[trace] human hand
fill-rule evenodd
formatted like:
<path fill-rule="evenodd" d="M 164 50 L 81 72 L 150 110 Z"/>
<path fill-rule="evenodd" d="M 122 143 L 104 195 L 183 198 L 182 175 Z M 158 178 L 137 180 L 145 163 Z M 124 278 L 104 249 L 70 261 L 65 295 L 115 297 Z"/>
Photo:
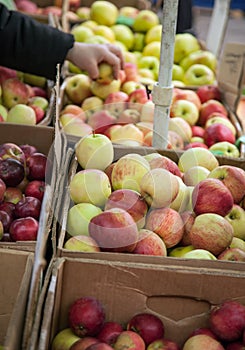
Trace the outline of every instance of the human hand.
<path fill-rule="evenodd" d="M 68 60 L 82 70 L 87 72 L 91 79 L 98 79 L 99 75 L 98 65 L 103 62 L 105 62 L 112 66 L 114 79 L 119 79 L 119 71 L 123 68 L 124 62 L 122 54 L 121 49 L 115 45 L 111 44 L 90 44 L 75 42 L 73 47 L 69 51 L 66 58 Z"/>

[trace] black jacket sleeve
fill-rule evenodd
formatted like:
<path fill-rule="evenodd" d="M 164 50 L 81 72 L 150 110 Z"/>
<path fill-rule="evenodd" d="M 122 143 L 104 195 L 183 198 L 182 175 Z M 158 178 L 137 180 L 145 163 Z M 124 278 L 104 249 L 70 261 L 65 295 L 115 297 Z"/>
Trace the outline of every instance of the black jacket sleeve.
<path fill-rule="evenodd" d="M 0 46 L 1 50 L 0 57 L 0 65 L 28 73 L 43 76 L 54 81 L 56 74 L 56 67 L 59 62 L 61 65 L 64 61 L 67 53 L 74 43 L 74 38 L 72 35 L 51 27 L 45 24 L 40 23 L 28 16 L 15 11 L 9 11 L 4 5 L 0 4 Z"/>

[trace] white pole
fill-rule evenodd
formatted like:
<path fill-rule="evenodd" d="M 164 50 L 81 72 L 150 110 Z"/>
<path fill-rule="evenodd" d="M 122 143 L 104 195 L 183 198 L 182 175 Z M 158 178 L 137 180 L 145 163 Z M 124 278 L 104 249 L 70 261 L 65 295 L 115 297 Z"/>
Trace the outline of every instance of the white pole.
<path fill-rule="evenodd" d="M 161 43 L 160 64 L 158 82 L 153 87 L 152 96 L 153 102 L 155 105 L 154 111 L 153 140 L 153 147 L 157 149 L 162 149 L 166 148 L 168 141 L 169 112 L 172 98 L 173 87 L 172 82 L 172 71 L 174 55 L 174 49 L 176 29 L 178 8 L 178 0 L 163 0 L 163 9 L 162 32 Z"/>

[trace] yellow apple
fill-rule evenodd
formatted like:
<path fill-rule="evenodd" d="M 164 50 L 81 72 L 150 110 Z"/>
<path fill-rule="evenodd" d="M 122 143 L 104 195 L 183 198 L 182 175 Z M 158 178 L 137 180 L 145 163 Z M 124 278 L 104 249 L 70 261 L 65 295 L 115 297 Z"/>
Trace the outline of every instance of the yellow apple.
<path fill-rule="evenodd" d="M 178 164 L 179 167 L 182 172 L 185 172 L 192 167 L 198 165 L 202 166 L 206 168 L 210 171 L 217 167 L 219 163 L 217 159 L 210 150 L 207 149 L 202 147 L 194 147 L 196 148 L 191 148 L 182 153 L 179 159 Z"/>
<path fill-rule="evenodd" d="M 95 35 L 99 35 L 104 37 L 108 40 L 113 43 L 116 40 L 115 35 L 113 31 L 110 27 L 103 25 L 97 25 L 93 30 L 93 31 Z"/>
<path fill-rule="evenodd" d="M 116 40 L 121 42 L 125 45 L 128 50 L 130 50 L 133 48 L 134 42 L 134 34 L 132 30 L 127 25 L 121 24 L 116 24 L 110 27 L 113 32 L 114 32 L 115 38 Z"/>
<path fill-rule="evenodd" d="M 161 42 L 157 41 L 153 41 L 146 45 L 145 46 L 142 52 L 143 56 L 154 56 L 160 59 L 161 47 Z"/>
<path fill-rule="evenodd" d="M 72 330 L 70 329 L 72 328 L 65 328 L 56 334 L 56 335 L 52 341 L 52 350 L 61 350 L 59 349 L 65 350 L 69 350 L 72 345 L 78 340 L 81 338 L 77 336 L 76 336 Z"/>
<path fill-rule="evenodd" d="M 104 1 L 99 0 L 92 2 L 90 9 L 90 19 L 97 22 L 98 24 L 105 25 L 109 27 L 115 24 L 119 13 L 118 8 L 112 3 L 108 1 L 104 0 Z"/>
<path fill-rule="evenodd" d="M 73 27 L 71 31 L 71 33 L 74 37 L 76 42 L 84 42 L 93 35 L 93 30 L 88 27 L 83 26 L 80 24 L 78 25 Z"/>
<path fill-rule="evenodd" d="M 110 93 L 116 92 L 120 90 L 121 82 L 122 81 L 118 80 L 115 79 L 110 82 L 112 83 L 106 84 L 100 83 L 96 81 L 92 81 L 90 87 L 91 92 L 96 96 L 104 100 Z"/>
<path fill-rule="evenodd" d="M 145 43 L 148 44 L 151 42 L 156 41 L 157 41 L 161 42 L 162 32 L 162 26 L 163 25 L 159 24 L 149 29 L 145 35 Z"/>
<path fill-rule="evenodd" d="M 159 24 L 159 19 L 157 14 L 150 10 L 146 10 L 141 10 L 137 15 L 135 18 L 133 25 L 133 28 L 135 32 L 142 32 L 144 33 L 151 29 L 153 27 Z"/>

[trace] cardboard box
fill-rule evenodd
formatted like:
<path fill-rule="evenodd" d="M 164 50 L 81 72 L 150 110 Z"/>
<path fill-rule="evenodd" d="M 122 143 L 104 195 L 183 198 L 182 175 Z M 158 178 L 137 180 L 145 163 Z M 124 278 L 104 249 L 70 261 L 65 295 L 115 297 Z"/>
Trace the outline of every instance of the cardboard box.
<path fill-rule="evenodd" d="M 4 345 L 4 349 L 9 350 L 14 350 L 21 349 L 23 330 L 24 332 L 25 321 L 27 316 L 26 309 L 33 265 L 34 257 L 34 253 L 20 251 L 0 249 L 0 257 L 1 261 L 0 276 L 0 282 L 1 286 L 0 291 L 0 344 Z"/>
<path fill-rule="evenodd" d="M 172 265 L 166 266 L 136 263 L 113 262 L 82 259 L 65 259 L 57 259 L 54 265 L 46 300 L 43 308 L 44 312 L 37 350 L 44 350 L 49 349 L 55 335 L 60 331 L 68 326 L 68 309 L 72 302 L 81 297 L 88 296 L 96 297 L 105 306 L 106 321 L 117 321 L 125 325 L 134 314 L 142 312 L 152 312 L 161 318 L 164 324 L 166 337 L 176 341 L 181 347 L 188 336 L 195 328 L 207 326 L 209 314 L 212 307 L 227 299 L 233 299 L 245 303 L 244 289 L 245 285 L 244 272 L 236 272 L 228 270 L 212 270 L 201 268 L 191 268 Z"/>

